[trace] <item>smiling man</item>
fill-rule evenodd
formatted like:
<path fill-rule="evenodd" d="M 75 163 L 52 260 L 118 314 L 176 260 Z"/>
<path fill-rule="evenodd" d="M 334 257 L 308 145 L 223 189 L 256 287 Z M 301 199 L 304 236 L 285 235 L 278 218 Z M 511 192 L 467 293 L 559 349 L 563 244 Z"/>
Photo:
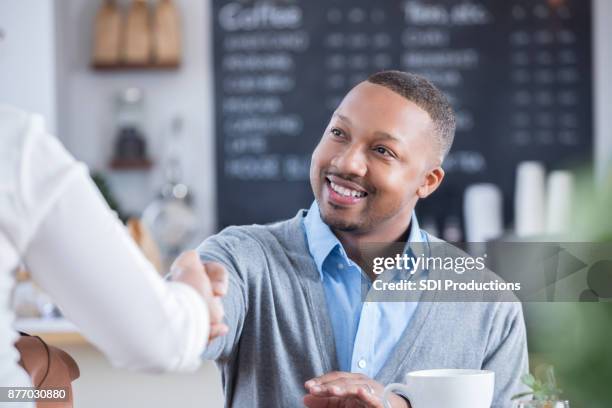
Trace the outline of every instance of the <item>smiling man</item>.
<path fill-rule="evenodd" d="M 526 339 L 521 308 L 519 303 L 383 302 L 362 302 L 362 287 L 370 288 L 374 278 L 360 249 L 364 243 L 419 243 L 440 242 L 419 229 L 414 210 L 417 201 L 433 193 L 444 179 L 442 160 L 450 148 L 455 130 L 454 114 L 444 95 L 425 79 L 416 75 L 388 70 L 374 75 L 351 90 L 336 109 L 312 157 L 310 179 L 315 199 L 309 210 L 300 210 L 294 218 L 270 225 L 231 227 L 206 240 L 199 248 L 201 259 L 223 263 L 229 272 L 230 286 L 224 305 L 229 334 L 209 344 L 204 357 L 217 360 L 222 371 L 227 406 L 306 407 L 382 407 L 381 395 L 385 384 L 403 381 L 405 372 L 430 368 L 472 368 L 493 370 L 496 376 L 494 408 L 509 406 L 511 394 L 519 390 L 519 377 L 527 371 Z M 409 401 L 395 394 L 391 403 L 396 408 L 409 406 Z"/>

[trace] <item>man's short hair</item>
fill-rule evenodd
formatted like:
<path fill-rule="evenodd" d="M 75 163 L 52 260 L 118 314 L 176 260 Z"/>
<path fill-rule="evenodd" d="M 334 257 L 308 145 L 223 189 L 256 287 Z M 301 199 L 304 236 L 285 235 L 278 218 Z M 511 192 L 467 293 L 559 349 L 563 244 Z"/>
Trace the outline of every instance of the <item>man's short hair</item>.
<path fill-rule="evenodd" d="M 384 71 L 373 74 L 366 80 L 371 83 L 383 86 L 402 96 L 415 104 L 428 113 L 434 125 L 434 135 L 438 141 L 442 157 L 445 157 L 452 145 L 456 128 L 455 114 L 447 98 L 441 91 L 425 78 L 416 74 L 399 71 Z"/>

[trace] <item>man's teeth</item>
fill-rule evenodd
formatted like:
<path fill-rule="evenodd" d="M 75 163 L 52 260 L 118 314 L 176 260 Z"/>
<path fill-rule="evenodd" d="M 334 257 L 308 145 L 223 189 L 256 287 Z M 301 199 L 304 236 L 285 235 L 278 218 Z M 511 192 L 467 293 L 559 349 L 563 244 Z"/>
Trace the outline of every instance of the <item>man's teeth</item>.
<path fill-rule="evenodd" d="M 336 192 L 341 195 L 348 197 L 354 197 L 358 198 L 363 197 L 365 196 L 365 192 L 361 192 L 343 187 L 334 183 L 330 181 L 331 188 Z"/>

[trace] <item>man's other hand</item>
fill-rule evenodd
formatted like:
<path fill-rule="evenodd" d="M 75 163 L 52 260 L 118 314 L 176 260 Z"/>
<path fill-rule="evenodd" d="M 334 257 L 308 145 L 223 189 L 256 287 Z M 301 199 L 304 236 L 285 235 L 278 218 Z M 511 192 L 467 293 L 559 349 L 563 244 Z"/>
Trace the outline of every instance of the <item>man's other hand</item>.
<path fill-rule="evenodd" d="M 203 298 L 208 306 L 210 321 L 210 330 L 209 341 L 228 332 L 228 326 L 223 323 L 224 310 L 220 297 L 226 295 L 228 288 L 228 277 L 227 272 L 222 264 L 211 262 L 202 264 L 196 251 L 192 250 L 182 253 L 173 263 L 170 270 L 172 280 L 184 283 L 194 288 Z"/>
<path fill-rule="evenodd" d="M 382 399 L 384 389 L 383 385 L 362 374 L 343 372 L 331 372 L 312 379 L 305 382 L 305 387 L 309 393 L 304 397 L 303 401 L 306 407 L 311 408 L 385 408 Z M 402 398 L 397 395 L 393 394 L 390 398 L 390 403 L 393 408 L 410 408 L 408 403 Z"/>

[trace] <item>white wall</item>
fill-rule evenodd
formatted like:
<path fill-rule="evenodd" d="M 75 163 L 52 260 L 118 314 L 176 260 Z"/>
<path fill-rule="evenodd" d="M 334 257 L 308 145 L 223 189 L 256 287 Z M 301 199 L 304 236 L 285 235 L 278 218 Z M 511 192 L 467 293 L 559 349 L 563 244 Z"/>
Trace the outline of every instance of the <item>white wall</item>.
<path fill-rule="evenodd" d="M 179 113 L 185 120 L 185 141 L 189 146 L 189 152 L 184 157 L 186 168 L 190 170 L 185 176 L 186 183 L 191 186 L 195 195 L 202 236 L 212 232 L 214 225 L 214 176 L 213 149 L 214 145 L 212 95 L 210 86 L 212 82 L 211 49 L 212 44 L 209 32 L 209 2 L 199 0 L 179 0 L 175 1 L 181 11 L 184 29 L 183 36 L 184 59 L 179 71 L 142 71 L 100 72 L 94 71 L 89 68 L 93 38 L 93 22 L 101 1 L 81 0 L 58 0 L 59 51 L 62 55 L 60 70 L 60 137 L 74 155 L 94 169 L 107 169 L 115 134 L 114 98 L 119 90 L 135 85 L 145 90 L 146 106 L 146 128 L 151 156 L 159 160 L 163 146 L 163 140 L 172 117 Z M 152 198 L 161 181 L 157 168 L 150 172 L 115 172 L 110 174 L 111 187 L 127 211 L 139 213 Z"/>
<path fill-rule="evenodd" d="M 22 0 L 16 1 L 0 0 L 0 30 L 2 34 L 0 41 L 0 103 L 7 103 L 28 111 L 36 112 L 43 115 L 47 126 L 53 134 L 57 131 L 56 122 L 57 115 L 56 84 L 55 25 L 53 0 Z"/>

